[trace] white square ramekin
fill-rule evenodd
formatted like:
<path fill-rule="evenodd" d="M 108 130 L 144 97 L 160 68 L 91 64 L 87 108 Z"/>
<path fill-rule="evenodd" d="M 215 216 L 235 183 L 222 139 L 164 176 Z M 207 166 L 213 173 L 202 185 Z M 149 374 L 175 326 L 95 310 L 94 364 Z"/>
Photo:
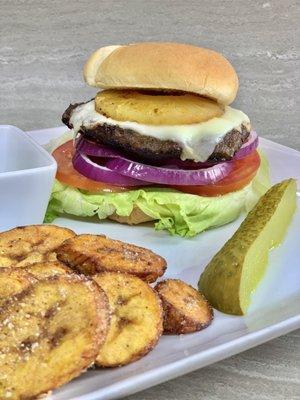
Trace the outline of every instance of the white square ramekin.
<path fill-rule="evenodd" d="M 0 125 L 0 232 L 18 226 L 42 223 L 49 199 L 57 167 L 54 158 L 44 149 L 32 140 L 30 137 L 17 127 L 8 125 Z"/>

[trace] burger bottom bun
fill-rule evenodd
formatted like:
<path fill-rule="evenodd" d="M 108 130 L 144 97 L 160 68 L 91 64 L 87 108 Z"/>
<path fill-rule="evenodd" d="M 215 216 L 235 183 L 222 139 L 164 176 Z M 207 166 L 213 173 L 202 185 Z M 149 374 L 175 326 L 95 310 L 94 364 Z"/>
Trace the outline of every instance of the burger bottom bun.
<path fill-rule="evenodd" d="M 154 221 L 155 219 L 149 216 L 139 209 L 138 207 L 134 207 L 133 210 L 129 216 L 120 216 L 115 213 L 109 216 L 108 218 L 117 222 L 124 224 L 132 225 L 136 225 L 147 222 Z"/>

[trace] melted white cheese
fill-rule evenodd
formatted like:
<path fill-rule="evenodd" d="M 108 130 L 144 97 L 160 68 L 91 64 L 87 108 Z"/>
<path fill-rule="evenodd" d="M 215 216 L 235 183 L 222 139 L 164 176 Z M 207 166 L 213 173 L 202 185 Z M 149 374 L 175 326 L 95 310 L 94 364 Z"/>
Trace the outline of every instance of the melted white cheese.
<path fill-rule="evenodd" d="M 161 140 L 170 140 L 179 144 L 182 148 L 181 160 L 190 159 L 199 162 L 206 161 L 213 152 L 215 147 L 226 134 L 233 129 L 240 129 L 241 125 L 249 126 L 250 122 L 248 116 L 241 111 L 226 106 L 223 115 L 219 117 L 213 118 L 205 122 L 186 125 L 145 125 L 130 121 L 116 121 L 101 114 L 96 111 L 94 100 L 75 108 L 70 118 L 70 122 L 73 126 L 75 135 L 77 135 L 82 125 L 83 127 L 90 128 L 97 124 L 105 124 L 117 126 L 124 129 L 131 129 L 142 135 L 154 137 Z"/>

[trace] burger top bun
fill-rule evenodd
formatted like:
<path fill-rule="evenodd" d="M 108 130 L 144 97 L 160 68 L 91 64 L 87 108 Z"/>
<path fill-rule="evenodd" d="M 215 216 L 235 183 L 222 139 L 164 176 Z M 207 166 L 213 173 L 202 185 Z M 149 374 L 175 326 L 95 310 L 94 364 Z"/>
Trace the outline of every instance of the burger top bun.
<path fill-rule="evenodd" d="M 235 99 L 238 88 L 238 78 L 234 69 L 227 59 L 220 54 L 212 50 L 185 44 L 156 42 L 158 43 L 146 42 L 133 44 L 102 47 L 94 52 L 87 61 L 84 67 L 84 78 L 88 85 L 105 89 L 141 89 L 175 91 L 181 91 L 193 93 L 213 99 L 222 104 L 230 104 Z"/>

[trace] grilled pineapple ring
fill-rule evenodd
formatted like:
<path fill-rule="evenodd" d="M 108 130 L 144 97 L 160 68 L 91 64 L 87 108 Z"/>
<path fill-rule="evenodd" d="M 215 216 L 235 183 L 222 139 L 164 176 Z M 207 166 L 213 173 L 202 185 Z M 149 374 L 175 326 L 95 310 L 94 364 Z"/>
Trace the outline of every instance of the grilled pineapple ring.
<path fill-rule="evenodd" d="M 105 90 L 97 94 L 95 100 L 95 107 L 96 111 L 106 116 L 118 121 L 131 121 L 148 125 L 181 125 L 199 123 L 204 122 L 212 118 L 221 116 L 224 112 L 223 106 L 211 100 L 195 95 L 183 93 L 170 94 L 170 93 L 165 94 L 161 92 L 148 92 L 129 90 Z"/>
<path fill-rule="evenodd" d="M 96 361 L 96 365 L 104 367 L 114 367 L 128 364 L 137 360 L 148 353 L 157 343 L 162 333 L 163 323 L 162 306 L 159 298 L 152 288 L 138 277 L 127 274 L 112 272 L 105 272 L 92 277 L 104 291 L 108 297 L 110 308 L 112 313 L 111 322 L 106 340 L 101 348 Z"/>
<path fill-rule="evenodd" d="M 0 398 L 14 400 L 35 398 L 40 394 L 45 393 L 67 382 L 85 370 L 94 360 L 102 343 L 105 338 L 109 322 L 109 310 L 106 296 L 95 284 L 82 277 L 78 277 L 74 276 L 57 276 L 38 281 L 29 285 L 24 280 L 24 290 L 20 292 L 17 287 L 15 296 L 2 306 L 0 316 Z M 20 273 L 27 274 L 23 269 Z"/>

